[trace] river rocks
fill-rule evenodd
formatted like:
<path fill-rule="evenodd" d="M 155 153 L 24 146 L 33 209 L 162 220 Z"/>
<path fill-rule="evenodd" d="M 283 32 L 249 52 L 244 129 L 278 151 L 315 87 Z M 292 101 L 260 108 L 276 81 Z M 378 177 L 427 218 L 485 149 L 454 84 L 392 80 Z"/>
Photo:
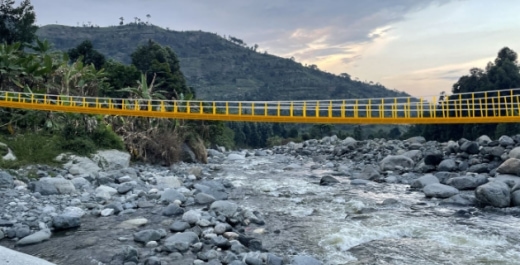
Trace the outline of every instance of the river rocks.
<path fill-rule="evenodd" d="M 492 181 L 488 183 L 480 186 L 475 190 L 475 195 L 478 200 L 482 205 L 487 206 L 487 205 L 501 208 L 510 206 L 511 198 L 509 186 L 505 183 L 500 181 Z"/>
<path fill-rule="evenodd" d="M 412 168 L 414 164 L 413 160 L 405 156 L 401 155 L 390 155 L 386 157 L 380 162 L 380 166 L 382 170 L 393 170 L 401 168 L 401 169 Z"/>
<path fill-rule="evenodd" d="M 515 142 L 511 137 L 504 135 L 505 136 L 501 136 L 498 141 L 500 145 L 505 147 L 510 146 L 514 146 Z"/>
<path fill-rule="evenodd" d="M 178 177 L 171 176 L 167 177 L 157 177 L 156 180 L 156 186 L 162 189 L 173 189 L 178 188 L 182 186 L 182 182 Z"/>
<path fill-rule="evenodd" d="M 182 252 L 187 251 L 192 244 L 199 242 L 199 239 L 197 235 L 193 232 L 184 232 L 180 233 L 176 233 L 176 234 L 169 237 L 165 239 L 164 245 L 165 249 L 171 252 L 177 251 Z"/>
<path fill-rule="evenodd" d="M 423 189 L 424 194 L 425 193 L 426 197 L 444 198 L 448 198 L 455 195 L 459 193 L 459 190 L 451 186 L 446 185 L 438 183 L 432 183 L 434 184 L 430 184 L 426 185 Z"/>
<path fill-rule="evenodd" d="M 95 189 L 95 197 L 101 200 L 103 200 L 107 201 L 111 199 L 113 195 L 117 194 L 118 193 L 116 189 L 108 186 L 102 185 Z"/>
<path fill-rule="evenodd" d="M 96 162 L 92 161 L 90 158 L 73 155 L 67 155 L 63 154 L 58 156 L 55 160 L 60 161 L 67 160 L 69 161 L 62 166 L 71 174 L 74 175 L 87 174 L 85 175 L 95 174 L 102 170 L 101 169 Z"/>
<path fill-rule="evenodd" d="M 340 182 L 332 176 L 323 176 L 320 180 L 320 185 L 325 186 L 329 186 L 334 185 Z"/>
<path fill-rule="evenodd" d="M 459 190 L 463 190 L 474 189 L 481 185 L 482 185 L 488 182 L 487 177 L 483 175 L 478 175 L 472 174 L 468 175 L 451 178 L 446 181 L 446 184 L 451 186 Z"/>
<path fill-rule="evenodd" d="M 160 200 L 161 202 L 168 203 L 172 203 L 178 200 L 182 202 L 184 202 L 186 201 L 186 197 L 181 193 L 175 189 L 166 189 L 161 195 Z"/>
<path fill-rule="evenodd" d="M 14 179 L 9 173 L 2 171 L 0 171 L 0 189 L 5 188 L 10 188 L 14 187 Z"/>
<path fill-rule="evenodd" d="M 430 173 L 419 178 L 412 182 L 411 187 L 412 188 L 421 189 L 428 185 L 433 184 L 439 183 L 439 179 Z"/>
<path fill-rule="evenodd" d="M 438 168 L 439 171 L 454 171 L 458 168 L 457 167 L 456 163 L 454 159 L 446 159 L 442 161 L 441 161 L 437 168 Z"/>
<path fill-rule="evenodd" d="M 171 217 L 172 216 L 180 216 L 184 214 L 184 209 L 180 207 L 176 204 L 172 203 L 173 204 L 170 204 L 166 207 L 163 209 L 162 214 L 163 216 L 167 216 Z"/>
<path fill-rule="evenodd" d="M 513 158 L 520 159 L 520 147 L 516 147 L 514 148 L 509 152 L 508 156 L 509 158 Z"/>
<path fill-rule="evenodd" d="M 50 178 L 52 177 L 44 177 L 38 181 L 33 183 L 32 190 L 41 194 L 42 195 L 70 194 L 76 191 L 74 184 L 70 181 L 60 177 Z"/>
<path fill-rule="evenodd" d="M 244 160 L 245 160 L 245 157 L 243 155 L 232 153 L 227 156 L 227 160 L 231 161 Z"/>
<path fill-rule="evenodd" d="M 158 231 L 150 229 L 146 230 L 144 230 L 134 233 L 133 236 L 134 241 L 139 242 L 145 244 L 148 242 L 153 241 L 157 241 L 161 239 L 161 233 L 158 232 Z"/>
<path fill-rule="evenodd" d="M 413 143 L 418 143 L 422 144 L 426 143 L 426 139 L 424 137 L 420 136 L 414 136 L 416 137 L 412 137 L 405 140 L 406 142 Z"/>
<path fill-rule="evenodd" d="M 123 169 L 129 167 L 130 163 L 130 155 L 129 153 L 116 150 L 106 150 L 102 151 L 98 151 L 93 157 L 93 161 L 99 165 L 101 165 L 104 170 L 116 170 Z"/>
<path fill-rule="evenodd" d="M 203 205 L 205 205 L 213 203 L 215 200 L 216 202 L 216 198 L 208 194 L 202 192 L 195 195 L 195 203 Z"/>
<path fill-rule="evenodd" d="M 44 241 L 49 239 L 51 237 L 51 233 L 50 229 L 44 229 L 39 231 L 25 237 L 16 242 L 16 245 L 22 246 L 27 245 L 40 243 Z"/>
<path fill-rule="evenodd" d="M 381 176 L 374 166 L 370 165 L 366 165 L 362 171 L 354 177 L 358 179 L 369 180 L 377 180 L 381 178 Z"/>
<path fill-rule="evenodd" d="M 58 230 L 64 230 L 78 227 L 81 225 L 80 218 L 74 215 L 67 214 L 64 214 L 56 216 L 52 219 L 52 224 L 55 229 Z"/>
<path fill-rule="evenodd" d="M 308 256 L 296 256 L 291 259 L 291 265 L 322 265 L 323 263 L 319 261 L 312 257 Z"/>
<path fill-rule="evenodd" d="M 514 158 L 509 158 L 498 167 L 496 171 L 501 174 L 511 174 L 520 176 L 520 159 Z"/>
<path fill-rule="evenodd" d="M 488 144 L 493 141 L 486 135 L 484 135 L 480 136 L 480 137 L 476 139 L 477 143 L 481 146 L 484 146 Z"/>
<path fill-rule="evenodd" d="M 227 217 L 232 217 L 237 210 L 238 208 L 237 204 L 234 203 L 229 201 L 216 201 L 211 204 L 210 209 L 214 211 L 218 214 L 220 214 Z"/>
<path fill-rule="evenodd" d="M 476 142 L 470 141 L 466 141 L 460 146 L 460 150 L 469 154 L 478 154 L 479 152 L 479 146 Z"/>
<path fill-rule="evenodd" d="M 440 151 L 436 150 L 429 150 L 424 153 L 424 163 L 427 165 L 437 166 L 441 162 L 443 158 L 443 155 Z"/>

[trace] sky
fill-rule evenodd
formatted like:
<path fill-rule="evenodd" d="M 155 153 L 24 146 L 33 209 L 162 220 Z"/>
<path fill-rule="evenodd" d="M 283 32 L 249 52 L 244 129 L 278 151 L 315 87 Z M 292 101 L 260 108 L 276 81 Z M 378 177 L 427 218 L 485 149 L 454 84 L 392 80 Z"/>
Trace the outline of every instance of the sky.
<path fill-rule="evenodd" d="M 295 0 L 86 0 L 31 0 L 36 12 L 38 25 L 57 24 L 77 26 L 89 22 L 98 26 L 118 25 L 120 16 L 130 23 L 136 17 L 155 25 L 180 31 L 199 30 L 237 37 L 251 46 L 258 43 L 260 51 L 286 58 L 292 57 L 303 64 L 315 64 L 322 70 L 335 74 L 346 73 L 359 80 L 380 83 L 388 88 L 406 92 L 414 96 L 436 96 L 442 91 L 449 93 L 453 84 L 473 67 L 485 68 L 487 62 L 494 60 L 499 50 L 506 46 L 520 53 L 520 1 L 515 0 Z"/>

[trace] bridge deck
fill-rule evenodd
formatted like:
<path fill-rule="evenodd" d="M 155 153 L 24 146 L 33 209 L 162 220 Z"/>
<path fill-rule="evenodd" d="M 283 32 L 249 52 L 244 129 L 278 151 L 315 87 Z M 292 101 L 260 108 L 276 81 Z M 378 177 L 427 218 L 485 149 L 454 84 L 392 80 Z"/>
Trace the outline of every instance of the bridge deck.
<path fill-rule="evenodd" d="M 439 100 L 433 97 L 429 100 L 410 98 L 392 98 L 303 101 L 192 101 L 101 98 L 12 92 L 0 91 L 0 107 L 92 114 L 132 116 L 201 120 L 240 121 L 261 122 L 307 123 L 366 124 L 436 124 L 459 123 L 491 123 L 520 122 L 520 89 L 512 89 L 505 91 L 489 91 L 476 93 L 447 96 Z"/>

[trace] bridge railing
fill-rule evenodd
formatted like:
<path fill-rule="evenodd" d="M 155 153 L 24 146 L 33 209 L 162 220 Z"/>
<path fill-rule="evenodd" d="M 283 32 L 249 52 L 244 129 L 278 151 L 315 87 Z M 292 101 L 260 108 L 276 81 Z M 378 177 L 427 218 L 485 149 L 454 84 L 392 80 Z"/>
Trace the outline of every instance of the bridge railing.
<path fill-rule="evenodd" d="M 492 118 L 500 118 L 497 122 L 520 116 L 520 89 L 510 89 L 508 90 L 467 93 L 439 97 L 423 98 L 402 97 L 392 98 L 356 99 L 304 101 L 193 101 L 120 98 L 104 98 L 27 93 L 0 91 L 0 107 L 8 107 L 71 112 L 138 116 L 224 120 L 278 121 L 297 122 L 367 122 L 399 122 L 427 120 L 461 120 L 471 118 L 477 123 L 477 118 L 492 122 Z"/>

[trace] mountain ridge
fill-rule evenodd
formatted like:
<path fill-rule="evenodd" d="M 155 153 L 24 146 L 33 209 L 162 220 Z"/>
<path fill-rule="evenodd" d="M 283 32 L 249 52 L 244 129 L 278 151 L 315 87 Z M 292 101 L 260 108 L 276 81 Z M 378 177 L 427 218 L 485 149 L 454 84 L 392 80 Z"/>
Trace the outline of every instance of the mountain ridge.
<path fill-rule="evenodd" d="M 241 40 L 233 37 L 228 40 L 214 33 L 199 31 L 174 31 L 150 25 L 132 23 L 122 26 L 100 27 L 78 27 L 55 25 L 47 25 L 38 29 L 37 36 L 50 41 L 56 49 L 65 51 L 76 46 L 86 39 L 92 40 L 94 48 L 109 58 L 127 64 L 131 62 L 130 54 L 140 45 L 144 44 L 150 39 L 162 45 L 171 47 L 179 59 L 182 71 L 186 78 L 188 85 L 195 89 L 198 99 L 215 100 L 310 100 L 387 97 L 401 97 L 410 95 L 403 92 L 388 89 L 379 84 L 370 84 L 350 79 L 349 75 L 339 76 L 319 70 L 315 65 L 305 66 L 293 60 L 255 51 L 257 47 L 246 47 Z"/>

